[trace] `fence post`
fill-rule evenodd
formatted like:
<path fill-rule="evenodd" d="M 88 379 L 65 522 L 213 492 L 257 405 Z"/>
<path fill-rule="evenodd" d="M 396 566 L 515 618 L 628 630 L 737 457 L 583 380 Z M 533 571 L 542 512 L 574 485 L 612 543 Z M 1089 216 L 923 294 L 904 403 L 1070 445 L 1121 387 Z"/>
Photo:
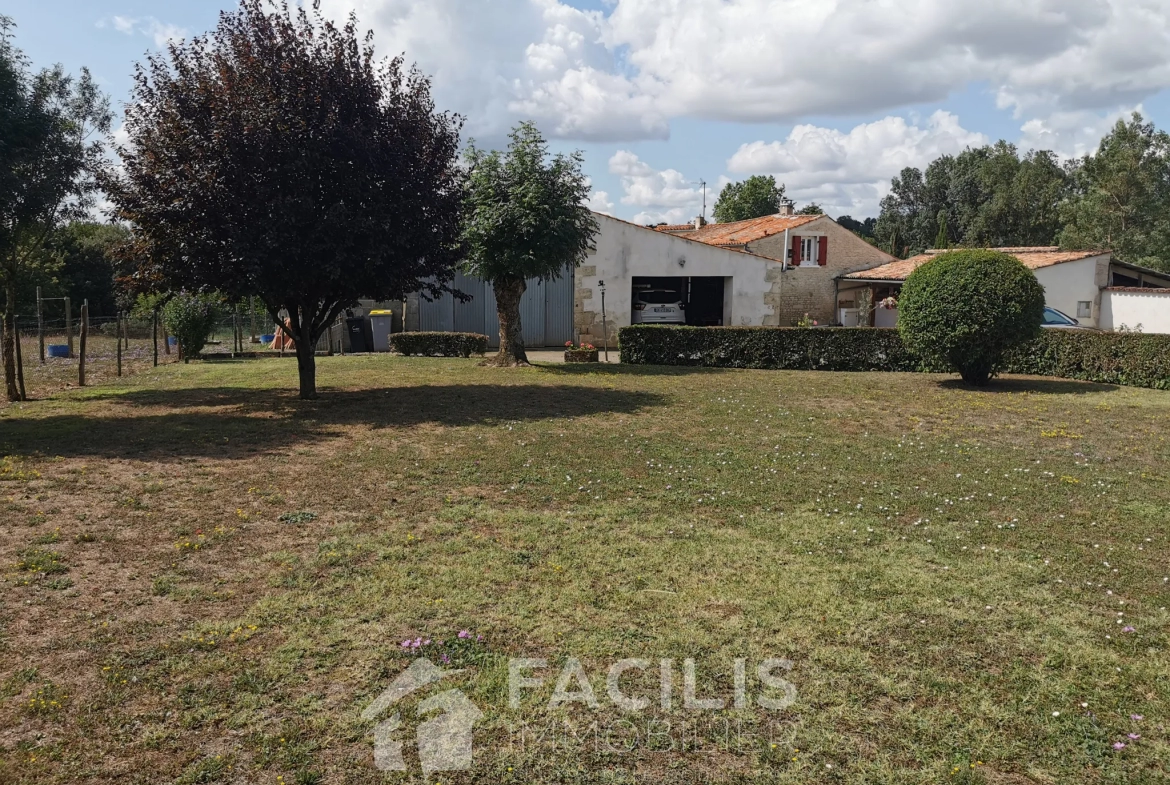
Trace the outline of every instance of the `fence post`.
<path fill-rule="evenodd" d="M 117 348 L 116 352 L 117 366 L 117 376 L 122 377 L 122 335 L 117 335 L 116 340 Z M 121 312 L 117 312 L 117 325 L 123 325 Z"/>
<path fill-rule="evenodd" d="M 39 352 L 40 364 L 45 365 L 45 337 L 43 311 L 43 306 L 42 291 L 40 285 L 37 288 L 37 312 Z"/>
<path fill-rule="evenodd" d="M 153 351 L 153 366 L 158 367 L 158 337 L 159 315 L 157 307 L 152 312 L 152 329 Z"/>
<path fill-rule="evenodd" d="M 23 372 L 22 351 L 18 317 L 13 316 L 13 330 L 15 334 L 14 350 L 19 397 L 22 402 L 28 400 L 26 392 Z"/>
<path fill-rule="evenodd" d="M 64 298 L 65 308 L 65 328 L 67 340 L 68 354 L 70 358 L 74 357 L 74 339 L 72 330 L 71 300 L 68 296 Z"/>
<path fill-rule="evenodd" d="M 84 300 L 81 307 L 80 322 L 80 344 L 79 367 L 79 386 L 84 387 L 86 383 L 85 380 L 86 350 L 88 330 L 88 300 Z"/>
<path fill-rule="evenodd" d="M 257 330 L 257 322 L 256 318 L 254 296 L 249 296 L 249 309 L 250 329 L 251 333 L 250 338 L 250 342 L 254 344 L 258 343 Z"/>

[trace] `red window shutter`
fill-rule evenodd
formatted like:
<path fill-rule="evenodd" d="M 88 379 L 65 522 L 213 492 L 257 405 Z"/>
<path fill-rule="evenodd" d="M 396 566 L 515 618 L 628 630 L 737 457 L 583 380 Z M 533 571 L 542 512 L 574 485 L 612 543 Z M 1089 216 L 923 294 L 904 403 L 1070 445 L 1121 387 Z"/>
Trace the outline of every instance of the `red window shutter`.
<path fill-rule="evenodd" d="M 791 252 L 792 256 L 791 261 L 791 266 L 799 266 L 801 262 L 801 237 L 793 235 L 792 240 L 792 245 Z"/>
<path fill-rule="evenodd" d="M 819 238 L 818 263 L 821 266 L 826 266 L 828 259 L 828 239 L 826 235 Z"/>

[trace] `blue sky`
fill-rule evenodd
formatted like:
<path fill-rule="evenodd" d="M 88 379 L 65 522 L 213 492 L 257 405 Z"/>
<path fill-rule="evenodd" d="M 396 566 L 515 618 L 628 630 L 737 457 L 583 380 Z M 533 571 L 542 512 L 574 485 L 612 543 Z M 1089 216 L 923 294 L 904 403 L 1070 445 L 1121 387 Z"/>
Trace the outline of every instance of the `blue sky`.
<path fill-rule="evenodd" d="M 936 156 L 1001 138 L 1069 156 L 1091 151 L 1111 122 L 1137 108 L 1164 128 L 1170 119 L 1170 8 L 1119 0 L 908 0 L 894 4 L 852 0 L 480 0 L 322 0 L 324 13 L 338 18 L 355 9 L 384 55 L 402 51 L 433 77 L 440 106 L 466 115 L 468 132 L 482 145 L 500 145 L 508 127 L 520 119 L 535 119 L 559 150 L 583 149 L 595 192 L 591 204 L 620 217 L 647 222 L 688 220 L 700 211 L 699 179 L 708 181 L 708 214 L 721 184 L 755 173 L 774 174 L 800 203 L 817 200 L 832 214 L 873 215 L 891 177 L 904 165 L 923 166 Z M 61 61 L 71 71 L 87 65 L 118 105 L 128 97 L 134 63 L 168 38 L 210 30 L 227 0 L 188 0 L 176 4 L 135 0 L 6 0 L 4 12 L 17 22 L 16 42 L 39 66 Z"/>

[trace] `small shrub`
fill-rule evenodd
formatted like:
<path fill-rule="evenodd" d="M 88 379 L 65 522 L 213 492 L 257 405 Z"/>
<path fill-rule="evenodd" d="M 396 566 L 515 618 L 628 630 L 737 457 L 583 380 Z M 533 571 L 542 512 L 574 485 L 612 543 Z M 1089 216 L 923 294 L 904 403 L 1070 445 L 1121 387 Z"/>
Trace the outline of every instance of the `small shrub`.
<path fill-rule="evenodd" d="M 1001 368 L 1008 351 L 1039 336 L 1044 308 L 1044 290 L 1030 269 L 1017 259 L 1001 252 L 982 250 L 962 250 L 941 254 L 915 270 L 902 287 L 899 303 L 899 331 L 907 346 L 928 363 L 944 364 L 957 370 L 967 383 L 981 387 Z"/>
<path fill-rule="evenodd" d="M 211 295 L 180 293 L 171 299 L 163 309 L 162 313 L 163 321 L 170 334 L 178 341 L 184 361 L 197 356 L 206 344 L 207 338 L 213 329 L 219 316 L 219 298 Z"/>
<path fill-rule="evenodd" d="M 295 512 L 282 513 L 277 519 L 281 522 L 290 523 L 296 525 L 310 522 L 314 520 L 318 517 L 315 513 L 307 511 L 299 511 Z"/>
<path fill-rule="evenodd" d="M 473 355 L 484 355 L 487 350 L 488 337 L 482 334 L 445 332 L 405 332 L 390 335 L 390 344 L 393 351 L 409 356 L 469 357 Z"/>

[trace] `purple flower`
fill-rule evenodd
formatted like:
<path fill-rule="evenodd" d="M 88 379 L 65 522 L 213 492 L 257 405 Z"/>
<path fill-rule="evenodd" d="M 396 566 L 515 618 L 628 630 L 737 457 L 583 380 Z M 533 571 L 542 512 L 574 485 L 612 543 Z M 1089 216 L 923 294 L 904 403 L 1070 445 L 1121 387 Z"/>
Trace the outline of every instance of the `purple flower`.
<path fill-rule="evenodd" d="M 445 654 L 443 654 L 440 659 L 444 664 L 449 664 L 450 660 L 448 656 Z"/>
<path fill-rule="evenodd" d="M 461 630 L 458 634 L 459 639 L 465 639 L 470 637 L 470 632 L 466 630 Z"/>
<path fill-rule="evenodd" d="M 1127 735 L 1129 739 L 1135 741 L 1140 739 L 1141 738 L 1140 734 L 1131 733 Z"/>
<path fill-rule="evenodd" d="M 431 644 L 431 640 L 429 639 L 426 640 L 422 642 L 424 643 L 422 645 L 426 646 Z"/>
<path fill-rule="evenodd" d="M 477 635 L 477 641 L 483 641 L 483 636 L 481 635 Z"/>
<path fill-rule="evenodd" d="M 1119 751 L 1123 749 L 1128 745 L 1122 742 L 1115 742 L 1113 745 L 1113 749 Z"/>
<path fill-rule="evenodd" d="M 405 649 L 410 647 L 412 642 L 408 639 L 402 642 L 401 647 Z"/>
<path fill-rule="evenodd" d="M 422 644 L 422 639 L 420 638 L 416 638 L 412 643 L 411 641 L 411 646 L 414 648 L 419 648 Z"/>
<path fill-rule="evenodd" d="M 1132 626 L 1125 626 L 1122 631 L 1124 633 L 1131 633 L 1136 632 L 1136 629 Z"/>
<path fill-rule="evenodd" d="M 1131 714 L 1131 720 L 1136 721 L 1142 721 L 1144 718 L 1144 716 L 1139 714 Z"/>

